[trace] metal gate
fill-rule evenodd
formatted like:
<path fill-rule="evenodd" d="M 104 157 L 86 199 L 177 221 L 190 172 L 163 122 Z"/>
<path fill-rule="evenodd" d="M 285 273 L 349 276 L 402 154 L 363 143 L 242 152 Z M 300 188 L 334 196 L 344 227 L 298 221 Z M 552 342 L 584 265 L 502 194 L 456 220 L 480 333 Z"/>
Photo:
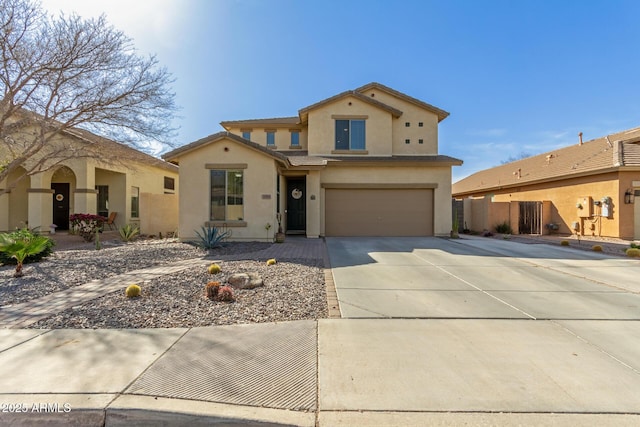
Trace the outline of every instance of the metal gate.
<path fill-rule="evenodd" d="M 542 234 L 542 202 L 519 202 L 519 234 Z"/>
<path fill-rule="evenodd" d="M 464 205 L 463 200 L 452 199 L 452 224 L 455 224 L 457 223 L 458 229 L 453 231 L 460 233 L 466 228 L 466 224 L 464 224 Z M 452 230 L 454 226 L 452 225 Z"/>

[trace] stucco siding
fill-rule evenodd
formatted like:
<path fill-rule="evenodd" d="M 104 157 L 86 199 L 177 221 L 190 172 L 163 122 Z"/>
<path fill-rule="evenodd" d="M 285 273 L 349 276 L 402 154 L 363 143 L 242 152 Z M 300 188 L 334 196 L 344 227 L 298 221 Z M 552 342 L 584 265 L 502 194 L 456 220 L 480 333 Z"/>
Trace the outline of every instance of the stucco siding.
<path fill-rule="evenodd" d="M 427 155 L 438 154 L 438 119 L 437 115 L 402 99 L 396 97 L 378 89 L 372 89 L 366 92 L 367 96 L 375 95 L 371 98 L 400 110 L 404 113 L 398 118 L 394 118 L 392 126 L 393 138 L 393 154 L 416 154 Z M 418 126 L 420 122 L 424 123 L 422 127 Z M 419 139 L 423 139 L 423 143 L 419 144 Z M 410 140 L 409 144 L 406 143 L 406 139 Z M 405 123 L 409 123 L 408 128 Z"/>
<path fill-rule="evenodd" d="M 365 150 L 369 156 L 386 156 L 392 154 L 392 116 L 389 112 L 364 102 L 352 96 L 347 96 L 310 111 L 308 118 L 308 150 L 310 155 L 330 155 L 335 149 L 335 119 L 340 118 L 365 119 L 366 145 Z"/>
<path fill-rule="evenodd" d="M 572 222 L 579 222 L 581 235 L 588 236 L 627 237 L 629 231 L 621 232 L 621 224 L 632 222 L 633 217 L 629 207 L 624 205 L 619 196 L 618 173 L 614 172 L 607 174 L 570 179 L 562 181 L 525 186 L 517 189 L 498 190 L 491 193 L 494 202 L 535 201 L 551 201 L 549 221 L 559 225 L 558 233 L 571 234 L 575 232 L 572 228 Z M 587 195 L 598 201 L 606 196 L 612 198 L 612 211 L 609 217 L 599 217 L 599 208 L 595 208 L 593 218 L 580 218 L 576 204 L 579 198 L 586 197 Z"/>
<path fill-rule="evenodd" d="M 210 222 L 210 170 L 220 168 L 227 168 L 227 165 L 246 165 L 242 168 L 243 176 L 243 214 L 242 221 L 222 221 L 232 232 L 232 240 L 251 240 L 272 238 L 278 226 L 275 217 L 277 196 L 275 192 L 277 176 L 277 169 L 274 159 L 231 140 L 221 140 L 184 155 L 180 159 L 180 180 L 183 184 L 180 191 L 179 210 L 180 208 L 179 233 L 181 240 L 193 240 L 196 236 L 195 231 Z M 271 223 L 271 227 L 268 231 L 264 227 Z"/>
<path fill-rule="evenodd" d="M 279 126 L 256 127 L 254 126 L 246 127 L 242 126 L 229 128 L 229 132 L 241 137 L 243 136 L 243 130 L 251 131 L 251 141 L 261 145 L 267 147 L 267 131 L 274 131 L 275 148 L 279 151 L 287 151 L 293 149 L 307 150 L 307 128 L 302 126 L 299 130 L 297 126 Z M 297 130 L 299 133 L 299 148 L 291 148 L 291 136 L 292 130 Z"/>

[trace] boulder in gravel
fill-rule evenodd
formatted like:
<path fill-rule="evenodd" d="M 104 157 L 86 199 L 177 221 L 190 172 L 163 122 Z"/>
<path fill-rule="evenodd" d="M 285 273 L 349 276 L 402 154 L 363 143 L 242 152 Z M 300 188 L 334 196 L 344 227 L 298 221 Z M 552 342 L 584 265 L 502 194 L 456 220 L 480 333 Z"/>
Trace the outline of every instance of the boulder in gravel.
<path fill-rule="evenodd" d="M 264 286 L 263 279 L 255 272 L 250 272 L 246 273 L 240 273 L 232 274 L 227 280 L 228 284 L 237 289 L 252 289 Z"/>

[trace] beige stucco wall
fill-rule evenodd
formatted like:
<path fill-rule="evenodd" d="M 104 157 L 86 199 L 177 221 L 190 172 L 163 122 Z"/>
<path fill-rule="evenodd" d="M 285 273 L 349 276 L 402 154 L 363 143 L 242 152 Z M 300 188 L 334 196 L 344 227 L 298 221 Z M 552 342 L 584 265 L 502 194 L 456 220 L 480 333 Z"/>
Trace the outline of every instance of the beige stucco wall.
<path fill-rule="evenodd" d="M 2 230 L 13 230 L 17 228 L 21 228 L 26 226 L 28 221 L 28 196 L 27 191 L 30 185 L 30 179 L 26 178 L 19 182 L 15 188 L 11 190 L 11 192 L 4 197 L 4 201 L 0 199 L 0 203 L 8 203 L 7 209 L 8 213 L 7 223 Z M 12 180 L 16 179 L 25 172 L 23 168 L 19 168 L 10 175 L 8 179 Z"/>
<path fill-rule="evenodd" d="M 550 222 L 557 223 L 560 227 L 557 233 L 566 234 L 573 234 L 571 226 L 574 221 L 579 222 L 581 234 L 585 236 L 595 236 L 633 238 L 633 205 L 624 205 L 623 200 L 626 183 L 631 184 L 631 176 L 619 179 L 618 173 L 612 173 L 568 179 L 560 182 L 524 186 L 517 189 L 511 189 L 499 190 L 492 193 L 494 202 L 537 201 L 549 201 L 550 205 L 547 209 L 549 217 L 542 218 L 545 224 Z M 593 200 L 601 200 L 605 195 L 612 198 L 612 213 L 608 218 L 599 216 L 599 208 L 594 208 L 594 215 L 590 218 L 580 218 L 576 205 L 578 199 L 586 196 L 591 196 Z"/>
<path fill-rule="evenodd" d="M 321 179 L 321 172 L 317 170 L 311 170 L 306 177 L 306 198 L 306 220 L 307 228 L 306 233 L 308 238 L 316 238 L 320 236 L 322 230 L 321 227 L 321 219 L 324 214 L 324 206 L 321 202 L 322 200 Z"/>
<path fill-rule="evenodd" d="M 178 231 L 178 196 L 175 194 L 162 194 L 140 193 L 140 218 L 139 225 L 141 234 L 152 235 L 158 236 L 160 233 L 165 236 Z"/>
<path fill-rule="evenodd" d="M 277 168 L 275 162 L 272 158 L 232 140 L 224 139 L 179 156 L 181 182 L 189 184 L 182 186 L 179 201 L 179 235 L 182 240 L 191 240 L 196 238 L 195 230 L 200 231 L 201 227 L 206 225 L 210 219 L 210 170 L 227 165 L 244 164 L 243 175 L 244 218 L 242 222 L 226 221 L 226 225 L 232 230 L 232 240 L 241 240 L 272 239 L 277 230 L 276 213 L 276 190 Z M 271 228 L 268 232 L 265 227 L 267 223 L 271 224 Z M 210 169 L 205 166 L 210 164 Z"/>
<path fill-rule="evenodd" d="M 610 195 L 619 201 L 614 208 L 614 212 L 619 218 L 619 235 L 624 238 L 631 239 L 640 239 L 640 223 L 636 228 L 634 221 L 634 215 L 635 205 L 640 203 L 640 198 L 635 199 L 633 204 L 624 204 L 625 191 L 629 190 L 631 191 L 640 190 L 640 171 L 625 171 L 619 173 L 618 178 L 617 197 L 612 194 Z"/>
<path fill-rule="evenodd" d="M 378 89 L 371 89 L 364 94 L 375 100 L 391 106 L 403 112 L 399 118 L 394 118 L 392 122 L 393 144 L 393 154 L 412 154 L 433 155 L 438 154 L 438 119 L 437 115 L 403 99 L 396 97 Z M 423 144 L 419 144 L 419 139 L 423 139 Z M 404 141 L 407 139 L 411 140 L 409 144 Z M 419 127 L 419 122 L 423 122 L 423 126 Z M 409 127 L 405 126 L 408 121 Z"/>
<path fill-rule="evenodd" d="M 26 180 L 19 183 L 19 187 L 6 196 L 0 197 L 0 229 L 13 229 L 25 221 L 24 216 L 28 219 L 29 227 L 39 227 L 46 232 L 53 221 L 52 207 L 53 202 L 51 182 L 70 182 L 70 213 L 96 213 L 96 202 L 95 185 L 109 185 L 109 210 L 118 212 L 117 225 L 120 226 L 133 221 L 131 217 L 131 186 L 139 187 L 141 192 L 164 194 L 164 176 L 175 178 L 177 194 L 178 188 L 178 173 L 175 169 L 154 166 L 125 158 L 118 162 L 107 163 L 88 158 L 71 158 L 43 172 L 35 174 Z M 52 142 L 52 146 L 76 146 L 81 143 L 69 136 Z M 46 149 L 39 154 L 46 155 Z M 37 156 L 30 161 L 37 160 Z"/>
<path fill-rule="evenodd" d="M 392 139 L 392 116 L 389 112 L 364 102 L 354 96 L 347 96 L 312 110 L 308 115 L 308 150 L 310 155 L 330 155 L 335 149 L 335 120 L 339 118 L 365 118 L 366 150 L 369 156 L 391 156 L 393 146 L 389 143 Z"/>
<path fill-rule="evenodd" d="M 380 184 L 384 185 L 389 184 L 407 185 L 414 184 L 419 185 L 436 184 L 434 191 L 434 234 L 438 236 L 449 236 L 452 227 L 451 192 L 451 167 L 404 166 L 400 167 L 368 166 L 338 167 L 334 166 L 321 170 L 321 184 Z M 321 234 L 324 234 L 324 221 L 321 221 Z M 321 207 L 321 213 L 324 214 L 324 203 Z"/>
<path fill-rule="evenodd" d="M 279 151 L 287 151 L 292 150 L 291 145 L 291 134 L 292 130 L 297 130 L 299 133 L 299 148 L 294 149 L 306 150 L 307 146 L 308 134 L 306 126 L 291 126 L 275 125 L 266 127 L 244 126 L 230 127 L 229 132 L 242 138 L 243 130 L 251 131 L 251 141 L 266 147 L 267 131 L 275 131 L 275 149 Z"/>

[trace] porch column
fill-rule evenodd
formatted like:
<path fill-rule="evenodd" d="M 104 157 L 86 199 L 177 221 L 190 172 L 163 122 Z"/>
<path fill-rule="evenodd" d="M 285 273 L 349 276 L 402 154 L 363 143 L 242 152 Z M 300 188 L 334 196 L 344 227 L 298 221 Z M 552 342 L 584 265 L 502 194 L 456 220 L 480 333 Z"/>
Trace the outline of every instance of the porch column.
<path fill-rule="evenodd" d="M 31 177 L 31 187 L 27 190 L 28 194 L 28 228 L 39 228 L 41 232 L 48 232 L 49 228 L 53 221 L 53 191 L 51 188 L 50 180 L 45 180 L 44 174 L 36 174 Z"/>
<path fill-rule="evenodd" d="M 82 213 L 97 214 L 97 191 L 95 188 L 95 167 L 85 163 L 82 168 L 74 168 L 73 170 L 76 175 L 76 188 L 74 194 L 74 204 L 72 213 Z"/>
<path fill-rule="evenodd" d="M 9 192 L 4 194 L 0 195 L 0 231 L 9 231 Z M 6 179 L 0 182 L 0 189 L 6 189 L 7 183 Z"/>
<path fill-rule="evenodd" d="M 321 216 L 320 201 L 321 192 L 320 185 L 320 171 L 316 170 L 310 170 L 306 178 L 306 192 L 307 196 L 306 207 L 306 232 L 307 238 L 318 238 L 320 233 L 320 220 Z"/>
<path fill-rule="evenodd" d="M 0 195 L 0 231 L 9 231 L 9 192 L 4 194 Z M 4 186 L 0 187 L 4 189 Z"/>

